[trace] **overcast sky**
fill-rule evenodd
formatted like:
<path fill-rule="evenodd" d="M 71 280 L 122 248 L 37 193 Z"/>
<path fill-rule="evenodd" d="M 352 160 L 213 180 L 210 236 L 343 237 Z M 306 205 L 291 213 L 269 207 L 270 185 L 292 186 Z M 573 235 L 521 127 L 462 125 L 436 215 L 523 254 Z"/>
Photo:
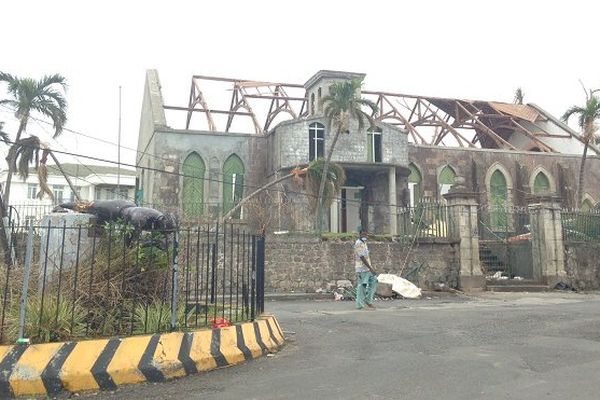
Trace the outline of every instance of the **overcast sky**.
<path fill-rule="evenodd" d="M 35 1 L 3 1 L 0 25 L 0 70 L 21 76 L 40 77 L 45 74 L 60 73 L 68 79 L 68 128 L 116 143 L 118 132 L 118 87 L 122 85 L 123 97 L 122 143 L 125 147 L 136 148 L 145 73 L 146 69 L 157 68 L 168 104 L 186 106 L 192 73 L 271 81 L 303 83 L 318 69 L 334 69 L 367 73 L 364 86 L 368 89 L 456 98 L 512 101 L 515 89 L 522 86 L 526 102 L 534 102 L 559 117 L 568 106 L 585 101 L 578 79 L 592 87 L 600 87 L 600 58 L 597 45 L 599 4 L 590 1 L 530 2 L 522 0 L 497 2 L 448 0 L 434 1 L 222 1 Z M 66 132 L 50 147 L 117 160 L 116 147 Z M 9 133 L 17 132 L 12 114 L 0 107 L 0 117 Z M 30 122 L 29 132 L 48 138 L 52 129 Z M 123 149 L 123 161 L 134 163 L 134 153 Z M 0 99 L 5 96 L 4 87 L 0 87 Z"/>

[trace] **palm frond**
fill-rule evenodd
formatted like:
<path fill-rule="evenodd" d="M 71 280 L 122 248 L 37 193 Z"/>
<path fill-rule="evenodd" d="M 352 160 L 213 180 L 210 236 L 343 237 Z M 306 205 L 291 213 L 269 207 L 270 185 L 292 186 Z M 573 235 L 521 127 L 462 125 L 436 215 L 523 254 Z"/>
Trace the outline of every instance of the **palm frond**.
<path fill-rule="evenodd" d="M 582 114 L 586 111 L 581 107 L 577 106 L 573 106 L 568 109 L 565 112 L 561 117 L 561 120 L 566 123 L 572 115 L 577 114 Z"/>
<path fill-rule="evenodd" d="M 333 163 L 329 163 L 324 194 L 323 195 L 323 202 L 324 206 L 329 206 L 333 201 L 345 182 L 346 178 L 345 172 L 343 168 L 337 164 Z M 323 159 L 318 159 L 311 162 L 307 168 L 306 180 L 307 182 L 307 188 L 310 194 L 309 198 L 312 210 L 314 212 L 318 205 L 318 198 L 319 186 L 322 179 L 326 161 Z"/>
<path fill-rule="evenodd" d="M 67 120 L 66 110 L 67 106 L 67 102 L 64 93 L 67 86 L 65 78 L 59 74 L 47 75 L 38 80 L 30 78 L 21 78 L 5 73 L 0 72 L 0 80 L 8 83 L 8 93 L 13 97 L 10 99 L 2 100 L 2 104 L 6 104 L 15 109 L 15 115 L 24 122 L 28 119 L 31 111 L 35 111 L 43 116 L 51 119 L 55 130 L 54 138 L 62 132 Z"/>
<path fill-rule="evenodd" d="M 35 197 L 42 199 L 46 193 L 50 199 L 54 201 L 54 195 L 48 184 L 48 171 L 46 163 L 40 163 L 37 170 L 38 179 L 40 186 L 40 190 Z"/>
<path fill-rule="evenodd" d="M 3 131 L 3 127 L 4 123 L 2 122 L 0 122 L 0 140 L 7 144 L 10 142 L 10 137 L 7 133 Z"/>
<path fill-rule="evenodd" d="M 10 171 L 14 172 L 18 172 L 22 179 L 26 180 L 29 175 L 29 168 L 31 164 L 37 169 L 39 165 L 39 154 L 41 143 L 37 136 L 31 136 L 26 138 L 21 139 L 12 145 L 6 158 Z"/>

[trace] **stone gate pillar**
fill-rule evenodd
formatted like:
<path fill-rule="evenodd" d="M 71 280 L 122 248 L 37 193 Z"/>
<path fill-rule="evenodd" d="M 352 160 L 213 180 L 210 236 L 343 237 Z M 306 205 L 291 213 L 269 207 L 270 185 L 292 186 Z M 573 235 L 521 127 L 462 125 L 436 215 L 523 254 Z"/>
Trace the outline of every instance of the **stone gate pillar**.
<path fill-rule="evenodd" d="M 478 222 L 478 194 L 468 190 L 464 184 L 464 178 L 457 177 L 457 182 L 444 197 L 447 201 L 449 207 L 451 235 L 460 241 L 459 246 L 459 284 L 461 289 L 466 290 L 482 289 L 485 288 L 485 281 L 480 264 L 479 253 Z"/>
<path fill-rule="evenodd" d="M 536 196 L 529 199 L 530 222 L 532 237 L 533 277 L 537 280 L 546 284 L 552 287 L 561 281 L 566 281 L 567 275 L 565 270 L 564 249 L 562 234 L 561 209 L 560 198 L 553 196 Z"/>

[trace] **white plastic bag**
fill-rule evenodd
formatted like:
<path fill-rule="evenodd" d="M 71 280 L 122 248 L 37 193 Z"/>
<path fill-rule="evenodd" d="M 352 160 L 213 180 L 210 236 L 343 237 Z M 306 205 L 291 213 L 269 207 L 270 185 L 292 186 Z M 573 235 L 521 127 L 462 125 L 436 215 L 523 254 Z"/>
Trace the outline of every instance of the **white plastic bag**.
<path fill-rule="evenodd" d="M 421 289 L 409 281 L 396 275 L 392 274 L 379 274 L 378 277 L 378 282 L 390 284 L 392 285 L 392 290 L 400 295 L 405 298 L 410 298 L 412 299 L 421 297 Z"/>

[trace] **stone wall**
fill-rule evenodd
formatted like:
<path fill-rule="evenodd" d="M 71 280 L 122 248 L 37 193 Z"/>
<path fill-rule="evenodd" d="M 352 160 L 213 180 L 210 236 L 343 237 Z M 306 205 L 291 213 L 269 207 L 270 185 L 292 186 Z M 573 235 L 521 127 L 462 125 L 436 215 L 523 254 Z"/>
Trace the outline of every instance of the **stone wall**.
<path fill-rule="evenodd" d="M 486 179 L 491 168 L 497 166 L 503 169 L 508 175 L 509 198 L 514 205 L 527 206 L 527 195 L 532 193 L 532 178 L 541 169 L 546 173 L 562 202 L 562 206 L 572 209 L 581 157 L 580 155 L 557 154 L 487 149 L 455 148 L 436 146 L 408 145 L 408 160 L 415 164 L 422 174 L 424 196 L 440 200 L 437 176 L 444 166 L 449 165 L 454 169 L 457 175 L 465 178 L 469 190 L 480 193 L 480 204 L 486 205 L 488 201 Z M 586 165 L 586 173 L 584 177 L 584 192 L 597 202 L 600 198 L 600 186 L 596 184 L 600 179 L 600 159 L 595 156 L 589 156 Z"/>
<path fill-rule="evenodd" d="M 267 236 L 265 262 L 265 284 L 267 292 L 313 292 L 319 288 L 326 289 L 330 281 L 346 279 L 353 281 L 355 276 L 352 241 L 322 241 L 311 235 L 295 235 L 275 236 Z M 458 256 L 456 243 L 448 242 L 428 243 L 416 243 L 409 254 L 408 264 L 402 273 L 409 279 L 422 288 L 431 288 L 434 282 L 443 282 L 452 287 L 458 287 Z M 385 242 L 370 242 L 371 261 L 378 272 L 400 273 L 409 248 L 409 244 Z"/>
<path fill-rule="evenodd" d="M 576 288 L 580 290 L 595 290 L 600 289 L 600 261 L 598 255 L 600 252 L 600 244 L 596 243 L 566 243 L 564 247 L 565 251 L 565 267 L 569 282 Z"/>
<path fill-rule="evenodd" d="M 269 164 L 267 169 L 271 174 L 283 168 L 291 168 L 309 162 L 309 125 L 314 122 L 319 122 L 325 126 L 325 154 L 327 154 L 335 133 L 335 125 L 331 132 L 328 128 L 328 121 L 324 118 L 315 117 L 282 122 L 268 135 L 269 152 L 273 154 L 268 160 Z M 350 134 L 341 134 L 336 145 L 332 161 L 338 163 L 368 163 L 367 143 L 367 127 L 359 131 L 358 122 L 350 120 Z M 402 131 L 388 124 L 378 123 L 378 127 L 382 130 L 382 163 L 403 166 L 408 165 L 407 152 L 407 135 Z"/>

